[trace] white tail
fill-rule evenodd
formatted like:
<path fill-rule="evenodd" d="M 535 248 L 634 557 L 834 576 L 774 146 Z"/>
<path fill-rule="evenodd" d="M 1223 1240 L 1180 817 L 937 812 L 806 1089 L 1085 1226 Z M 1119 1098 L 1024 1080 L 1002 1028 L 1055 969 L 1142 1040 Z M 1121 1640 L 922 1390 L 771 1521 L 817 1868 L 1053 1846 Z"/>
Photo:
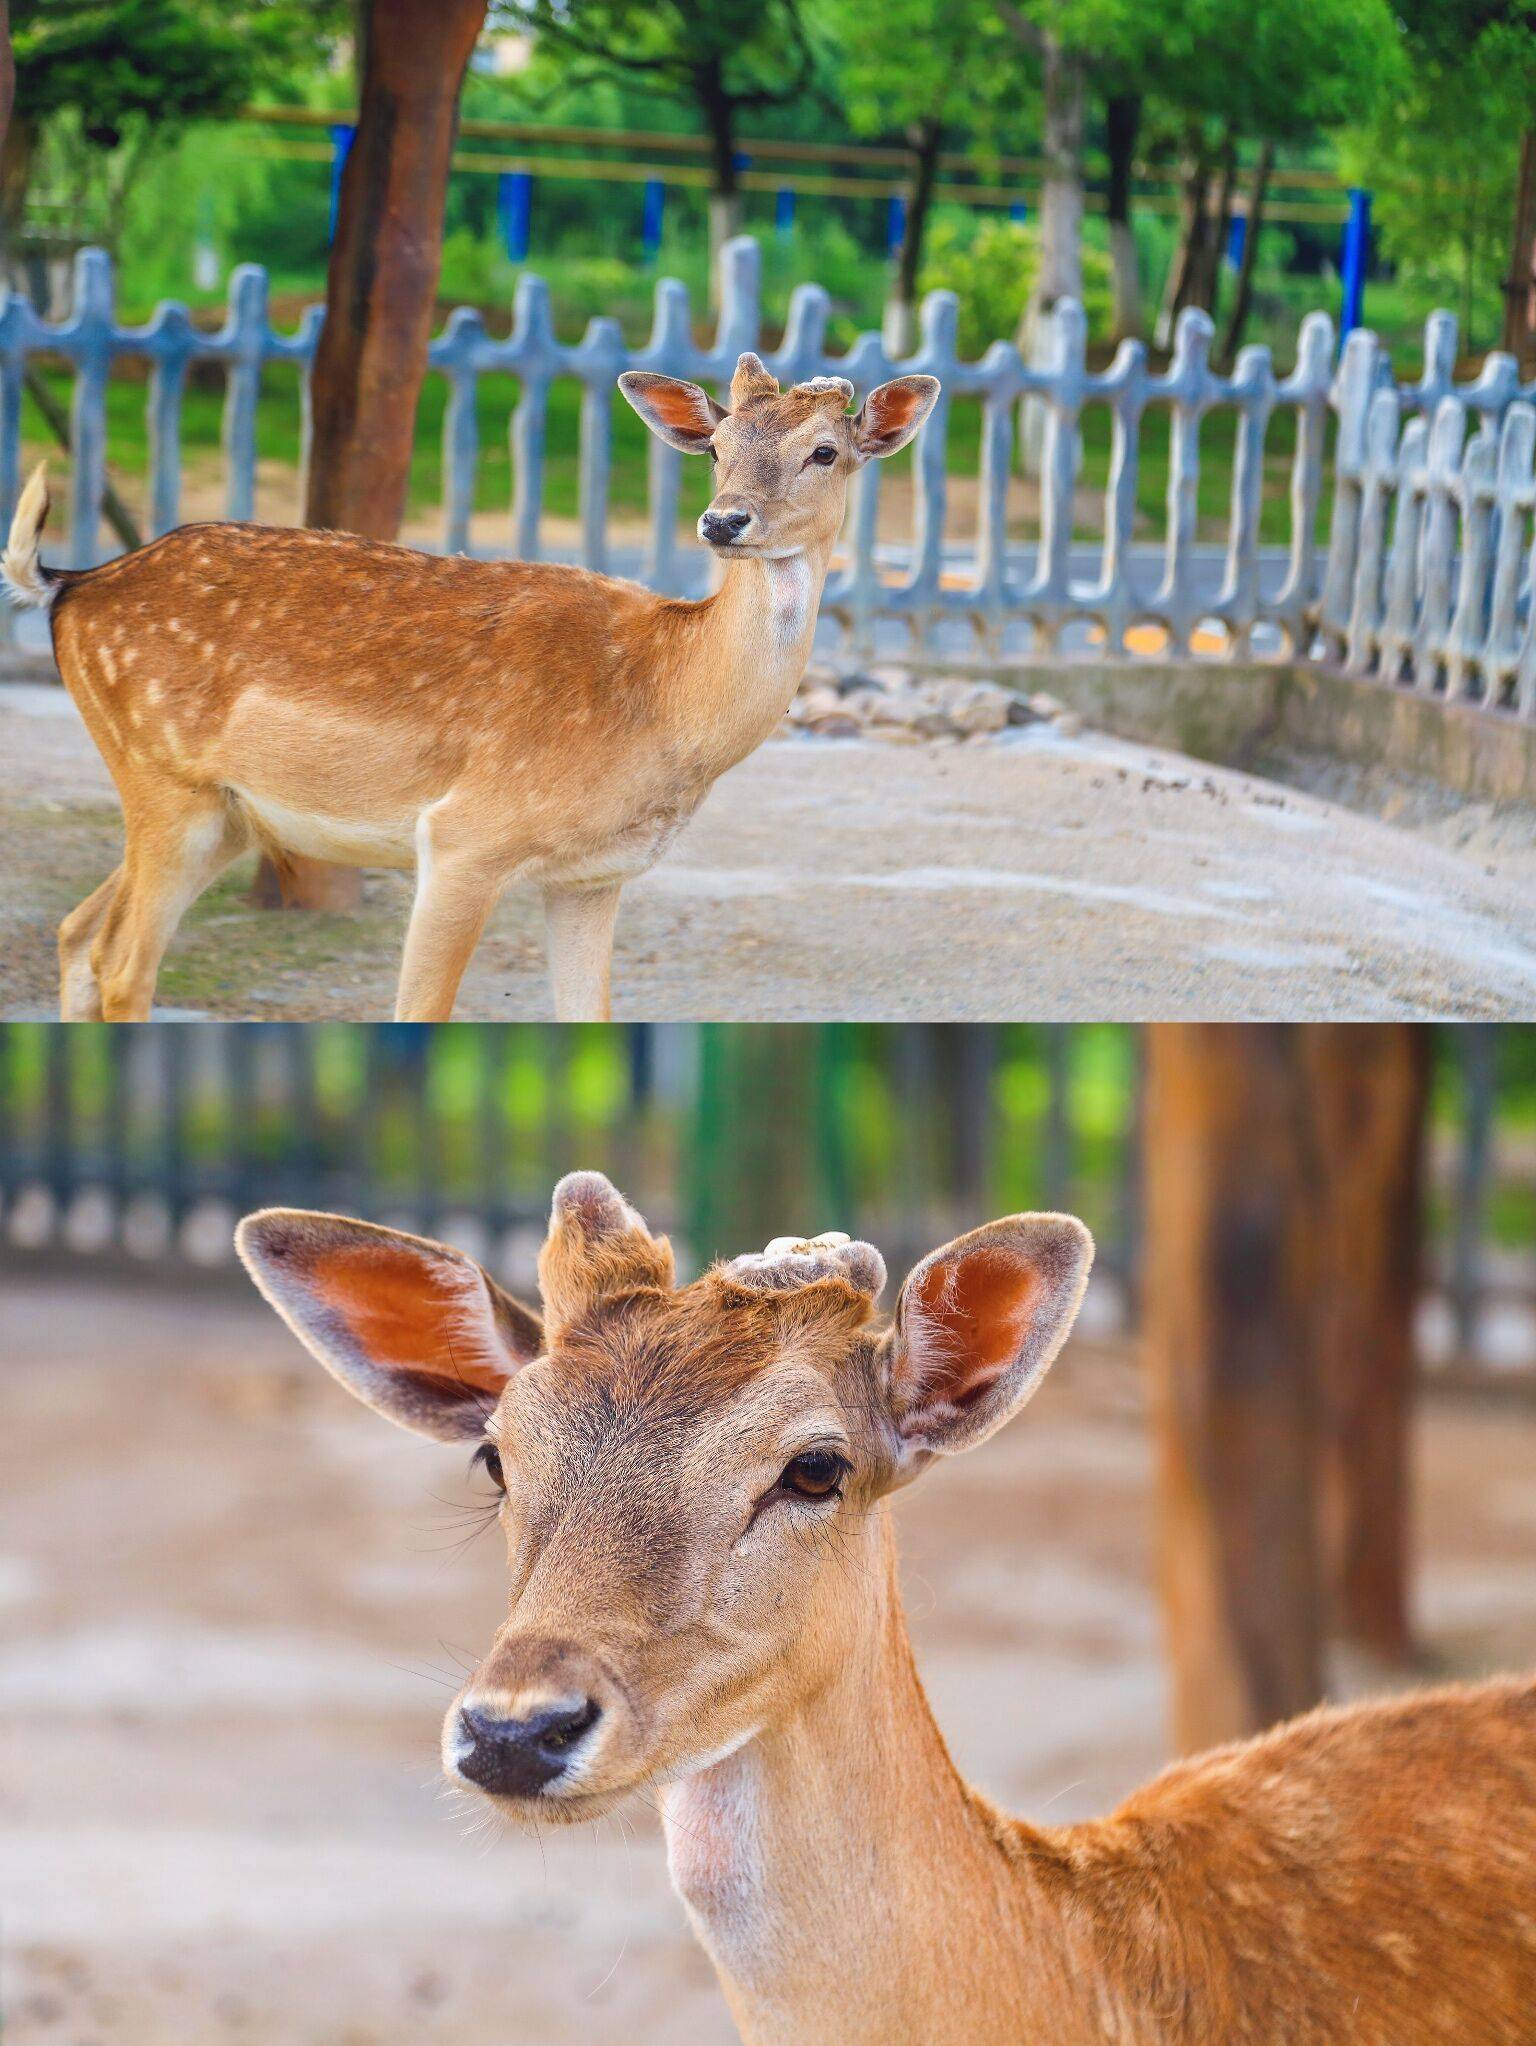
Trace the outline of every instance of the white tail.
<path fill-rule="evenodd" d="M 348 864 L 415 868 L 417 887 L 396 996 L 400 1020 L 445 1019 L 500 891 L 515 875 L 543 891 L 556 1013 L 561 1020 L 605 1019 L 615 915 L 623 882 L 652 866 L 719 777 L 776 729 L 803 675 L 850 473 L 868 459 L 894 452 L 915 434 L 938 394 L 932 377 L 903 377 L 872 393 L 857 416 L 846 413 L 853 386 L 827 379 L 782 393 L 755 355 L 740 360 L 727 413 L 698 386 L 640 372 L 620 379 L 626 398 L 669 445 L 715 457 L 717 494 L 699 530 L 725 568 L 719 593 L 696 604 L 664 599 L 636 585 L 563 566 L 435 558 L 338 534 L 232 525 L 192 526 L 66 584 L 52 614 L 60 671 L 122 793 L 128 842 L 124 866 L 60 927 L 61 1006 L 65 1019 L 137 1020 L 148 1014 L 161 957 L 184 911 L 249 846 Z M 37 588 L 27 499 L 12 536 L 15 588 Z"/>
<path fill-rule="evenodd" d="M 885 1268 L 875 1249 L 840 1236 L 782 1240 L 677 1288 L 670 1249 L 599 1174 L 561 1181 L 541 1262 L 542 1322 L 456 1251 L 341 1218 L 269 1211 L 242 1224 L 239 1249 L 259 1286 L 316 1356 L 362 1400 L 419 1433 L 463 1442 L 501 1491 L 516 1588 L 508 1617 L 444 1722 L 445 1770 L 532 1823 L 586 1820 L 659 1785 L 671 1870 L 748 2046 L 1353 2046 L 1514 2046 L 1536 2034 L 1536 1684 L 1518 1680 L 1311 1715 L 1260 1739 L 1175 1766 L 1102 1821 L 1047 1829 L 1010 1817 L 964 1783 L 949 1758 L 916 1672 L 901 1606 L 888 1495 L 933 1462 L 983 1439 L 1027 1402 L 1068 1334 L 1092 1257 L 1087 1230 L 1064 1215 L 1015 1215 L 949 1243 L 912 1270 L 886 1330 L 873 1319 Z M 1018 1698 L 1021 1743 L 1035 1701 Z"/>
<path fill-rule="evenodd" d="M 39 540 L 50 506 L 45 462 L 38 463 L 19 497 L 0 567 L 0 577 L 10 602 L 19 608 L 48 608 L 55 594 L 57 583 L 42 567 L 39 558 Z"/>

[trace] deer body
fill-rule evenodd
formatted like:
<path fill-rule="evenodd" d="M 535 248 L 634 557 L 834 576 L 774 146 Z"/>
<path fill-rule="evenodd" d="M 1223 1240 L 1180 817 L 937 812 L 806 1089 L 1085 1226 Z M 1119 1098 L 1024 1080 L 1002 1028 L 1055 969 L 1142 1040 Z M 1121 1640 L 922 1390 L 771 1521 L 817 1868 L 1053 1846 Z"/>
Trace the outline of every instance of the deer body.
<path fill-rule="evenodd" d="M 516 1816 L 571 1822 L 602 1814 L 639 1786 L 658 1787 L 672 1876 L 748 2046 L 1220 2046 L 1517 2046 L 1536 2037 L 1536 1683 L 1509 1681 L 1312 1714 L 1259 1739 L 1173 1766 L 1103 1821 L 1043 1830 L 1006 1816 L 965 1784 L 951 1762 L 915 1670 L 900 1599 L 888 1494 L 939 1458 L 985 1438 L 1028 1399 L 1067 1334 L 1092 1250 L 1082 1226 L 1062 1216 L 1012 1216 L 937 1250 L 908 1276 L 889 1329 L 870 1326 L 885 1269 L 870 1245 L 785 1239 L 677 1288 L 669 1250 L 598 1175 L 577 1174 L 560 1185 L 541 1268 L 543 1322 L 456 1253 L 360 1223 L 274 1211 L 242 1224 L 240 1250 L 262 1290 L 326 1366 L 364 1400 L 423 1433 L 469 1440 L 502 1494 L 512 1591 L 509 1619 L 446 1717 L 442 1749 L 447 1773 Z"/>
<path fill-rule="evenodd" d="M 665 599 L 635 584 L 569 567 L 433 557 L 344 534 L 229 524 L 185 527 L 133 554 L 83 574 L 42 571 L 36 549 L 48 499 L 40 475 L 22 496 L 6 555 L 5 580 L 16 601 L 48 605 L 59 669 L 116 782 L 124 808 L 124 864 L 60 928 L 61 1010 L 65 1019 L 135 1020 L 148 1014 L 161 957 L 188 905 L 252 844 L 275 856 L 416 869 L 417 889 L 401 971 L 396 1015 L 407 1020 L 446 1018 L 489 913 L 510 881 L 532 883 L 544 892 L 557 1016 L 570 1021 L 606 1017 L 614 918 L 622 884 L 655 863 L 719 778 L 774 731 L 804 674 L 849 472 L 915 434 L 938 389 L 931 378 L 904 378 L 874 394 L 856 420 L 843 417 L 851 385 L 800 386 L 786 395 L 750 355 L 738 370 L 729 414 L 694 386 L 642 374 L 622 380 L 629 400 L 672 444 L 713 454 L 722 491 L 700 527 L 725 566 L 720 589 L 700 602 Z"/>

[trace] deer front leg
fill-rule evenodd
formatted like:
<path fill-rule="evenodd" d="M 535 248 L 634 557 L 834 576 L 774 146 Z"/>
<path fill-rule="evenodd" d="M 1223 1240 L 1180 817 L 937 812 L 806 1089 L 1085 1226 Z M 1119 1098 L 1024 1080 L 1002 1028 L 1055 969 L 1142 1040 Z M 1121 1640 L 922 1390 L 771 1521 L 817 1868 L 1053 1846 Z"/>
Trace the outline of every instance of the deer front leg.
<path fill-rule="evenodd" d="M 544 893 L 548 960 L 557 1021 L 610 1021 L 610 971 L 615 922 L 622 884 L 618 881 L 593 885 L 550 886 Z"/>
<path fill-rule="evenodd" d="M 462 978 L 502 889 L 502 874 L 464 856 L 435 855 L 419 860 L 416 895 L 406 937 L 395 1010 L 396 1021 L 449 1021 Z"/>

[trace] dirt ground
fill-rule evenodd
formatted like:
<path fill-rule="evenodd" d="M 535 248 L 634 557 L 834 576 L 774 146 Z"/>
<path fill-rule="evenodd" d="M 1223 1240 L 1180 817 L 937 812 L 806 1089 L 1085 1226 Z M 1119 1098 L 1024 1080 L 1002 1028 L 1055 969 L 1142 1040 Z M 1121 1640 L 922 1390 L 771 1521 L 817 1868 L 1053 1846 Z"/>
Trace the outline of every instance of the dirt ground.
<path fill-rule="evenodd" d="M 1425 830 L 1388 826 L 1308 794 L 1141 746 L 1041 725 L 965 742 L 775 740 L 724 779 L 663 864 L 625 893 L 615 957 L 615 1013 L 642 1019 L 995 1018 L 1027 1014 L 1038 1019 L 1504 1017 L 1530 1015 L 1536 992 L 1536 856 L 1472 813 Z M 110 780 L 65 695 L 41 685 L 5 685 L 0 699 L 0 1016 L 54 1015 L 57 921 L 108 873 L 118 858 L 121 826 Z M 387 1017 L 409 901 L 408 877 L 372 874 L 356 916 L 276 915 L 246 905 L 247 869 L 236 869 L 194 909 L 165 963 L 159 997 L 167 1007 L 223 1018 Z M 540 911 L 533 895 L 510 889 L 468 973 L 457 1015 L 494 1021 L 548 1016 Z"/>
<path fill-rule="evenodd" d="M 328 1382 L 264 1308 L 235 1289 L 177 1293 L 10 1269 L 0 1285 L 0 2003 L 8 2046 L 630 2046 L 649 2041 L 727 2046 L 734 2034 L 667 1884 L 657 1826 L 644 1808 L 585 1832 L 476 1834 L 440 1792 L 435 1757 L 440 1710 L 500 1613 L 502 1567 L 493 1531 L 463 1547 L 464 1459 L 388 1429 Z M 1135 1375 L 1124 1353 L 1076 1343 L 1021 1422 L 903 1495 L 897 1506 L 918 1655 L 961 1767 L 1007 1803 L 1046 1823 L 1104 1809 L 1164 1758 L 1163 1691 L 1150 1574 L 1147 1438 Z M 1418 1429 L 1422 1552 L 1416 1604 L 1432 1668 L 1462 1673 L 1536 1664 L 1536 1411 L 1435 1397 Z"/>

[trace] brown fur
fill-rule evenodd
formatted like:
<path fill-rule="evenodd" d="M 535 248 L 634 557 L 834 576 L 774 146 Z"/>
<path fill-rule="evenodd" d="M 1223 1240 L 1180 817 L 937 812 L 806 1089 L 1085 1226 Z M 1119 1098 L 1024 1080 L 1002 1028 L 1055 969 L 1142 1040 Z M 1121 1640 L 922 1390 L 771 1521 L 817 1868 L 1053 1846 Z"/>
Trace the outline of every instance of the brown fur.
<path fill-rule="evenodd" d="M 978 1439 L 1024 1402 L 1064 1336 L 1087 1269 L 1086 1233 L 1063 1217 L 1009 1217 L 924 1259 L 883 1331 L 855 1274 L 879 1269 L 867 1246 L 847 1246 L 845 1268 L 791 1253 L 673 1287 L 668 1250 L 596 1175 L 577 1175 L 558 1190 L 544 1272 L 557 1300 L 533 1363 L 506 1355 L 504 1388 L 487 1425 L 505 1468 L 511 1614 L 463 1696 L 510 1719 L 582 1693 L 601 1706 L 599 1729 L 566 1786 L 507 1806 L 545 1820 L 596 1817 L 632 1790 L 659 1783 L 673 1876 L 748 2042 L 770 2046 L 828 2036 L 852 2046 L 1513 2046 L 1536 2037 L 1536 1683 L 1512 1680 L 1315 1713 L 1257 1740 L 1176 1764 L 1102 1821 L 1044 1830 L 1002 1813 L 960 1780 L 927 1707 L 901 1613 L 888 1494 L 927 1459 Z M 840 1500 L 776 1506 L 771 1473 L 811 1437 L 844 1441 L 849 1468 Z M 273 1295 L 270 1247 L 293 1241 L 295 1217 L 257 1218 L 242 1227 L 242 1254 Z M 416 1354 L 439 1351 L 432 1287 L 423 1286 Z M 374 1404 L 389 1405 L 372 1381 L 378 1358 L 341 1369 Z M 406 1424 L 444 1433 L 406 1387 L 396 1410 Z M 464 1388 L 462 1434 L 478 1436 L 485 1414 L 477 1388 Z M 288 1316 L 331 1368 L 325 1327 Z M 311 1217 L 308 1242 L 358 1225 Z"/>
<path fill-rule="evenodd" d="M 606 1016 L 613 923 L 622 883 L 655 862 L 719 777 L 775 729 L 802 676 L 851 470 L 909 437 L 934 400 L 933 379 L 899 379 L 852 420 L 825 394 L 768 398 L 758 364 L 744 421 L 723 412 L 696 387 L 646 375 L 623 379 L 630 400 L 665 438 L 676 416 L 703 422 L 688 445 L 717 451 L 720 507 L 751 506 L 752 530 L 726 549 L 722 587 L 700 603 L 662 598 L 634 584 L 570 567 L 435 557 L 341 533 L 218 524 L 185 527 L 100 569 L 42 576 L 35 557 L 47 490 L 39 473 L 19 507 L 6 560 L 17 601 L 48 602 L 59 670 L 116 782 L 125 814 L 124 862 L 60 927 L 61 1012 L 66 1019 L 136 1020 L 148 1014 L 160 960 L 187 906 L 248 847 L 362 865 L 416 867 L 418 887 L 402 968 L 396 1015 L 417 1021 L 446 1017 L 488 915 L 509 880 L 530 880 L 545 893 L 557 1014 L 572 1021 Z M 809 461 L 811 446 L 831 434 L 837 457 L 828 468 Z"/>

